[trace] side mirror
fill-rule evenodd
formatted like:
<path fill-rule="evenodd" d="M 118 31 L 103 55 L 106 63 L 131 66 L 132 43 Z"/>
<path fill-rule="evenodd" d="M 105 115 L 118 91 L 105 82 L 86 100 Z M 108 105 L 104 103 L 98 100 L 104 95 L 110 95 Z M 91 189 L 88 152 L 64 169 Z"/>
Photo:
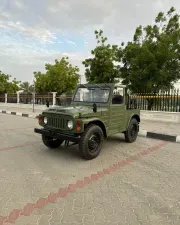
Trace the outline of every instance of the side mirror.
<path fill-rule="evenodd" d="M 95 102 L 93 105 L 93 112 L 96 113 L 97 111 L 97 106 Z"/>

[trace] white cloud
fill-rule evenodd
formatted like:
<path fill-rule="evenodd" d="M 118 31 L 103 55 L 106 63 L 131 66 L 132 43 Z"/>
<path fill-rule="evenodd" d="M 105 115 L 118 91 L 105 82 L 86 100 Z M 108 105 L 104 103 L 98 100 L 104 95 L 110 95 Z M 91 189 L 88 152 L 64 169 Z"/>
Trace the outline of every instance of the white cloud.
<path fill-rule="evenodd" d="M 17 21 L 19 22 L 4 21 L 0 21 L 0 27 L 6 29 L 6 30 L 11 29 L 11 33 L 13 30 L 22 34 L 27 37 L 31 37 L 37 39 L 39 39 L 42 43 L 51 42 L 52 42 L 52 40 L 56 39 L 56 37 L 52 32 L 47 29 L 39 27 L 27 27 L 27 26 L 22 24 L 22 22 Z"/>
<path fill-rule="evenodd" d="M 68 40 L 67 41 L 68 43 L 73 45 L 76 46 L 76 43 L 72 41 Z"/>
<path fill-rule="evenodd" d="M 23 49 L 20 44 L 14 44 L 3 46 L 5 45 L 0 44 L 0 52 L 1 52 L 0 56 L 1 60 L 0 67 L 3 71 L 9 74 L 14 75 L 14 71 L 16 74 L 17 79 L 25 81 L 31 79 L 32 79 L 34 70 L 35 71 L 40 71 L 44 72 L 45 70 L 44 65 L 45 67 L 45 63 L 54 63 L 54 60 L 57 59 L 68 56 L 69 58 L 70 63 L 71 63 L 80 67 L 81 71 L 83 71 L 83 66 L 81 65 L 81 61 L 87 56 L 85 55 L 84 55 L 79 52 L 72 54 L 74 53 L 61 52 L 63 53 L 57 53 L 57 51 L 51 50 L 45 50 L 40 48 L 38 49 L 34 49 L 29 46 L 23 46 Z M 3 53 L 2 55 L 2 51 L 3 49 Z"/>
<path fill-rule="evenodd" d="M 14 2 L 18 9 L 19 8 L 21 11 L 25 6 L 24 2 L 25 4 L 25 2 L 21 0 L 15 0 Z"/>

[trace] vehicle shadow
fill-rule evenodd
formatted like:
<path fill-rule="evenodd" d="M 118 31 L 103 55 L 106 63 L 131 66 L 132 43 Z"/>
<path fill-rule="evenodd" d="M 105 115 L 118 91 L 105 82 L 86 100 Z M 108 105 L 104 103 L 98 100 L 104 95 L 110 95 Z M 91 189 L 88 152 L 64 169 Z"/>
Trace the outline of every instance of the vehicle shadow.
<path fill-rule="evenodd" d="M 72 158 L 77 160 L 78 159 L 82 160 L 81 155 L 80 157 L 79 146 L 78 144 L 70 146 L 65 146 L 64 143 L 58 148 L 54 149 L 50 149 L 45 146 L 43 148 L 43 154 L 46 154 L 49 158 L 49 156 L 53 157 L 57 157 Z M 111 152 L 113 152 L 113 150 L 112 146 L 116 146 L 118 145 L 122 148 L 125 143 L 126 143 L 124 137 L 120 135 L 114 135 L 116 136 L 112 136 L 104 140 L 103 146 L 100 154 L 109 154 L 107 153 L 111 147 Z M 70 144 L 72 144 L 71 142 Z"/>
<path fill-rule="evenodd" d="M 124 136 L 121 134 L 117 134 L 119 135 L 115 135 L 110 137 L 106 139 L 105 138 L 105 142 L 111 142 L 115 144 L 119 143 L 120 142 L 125 143 L 126 142 Z"/>

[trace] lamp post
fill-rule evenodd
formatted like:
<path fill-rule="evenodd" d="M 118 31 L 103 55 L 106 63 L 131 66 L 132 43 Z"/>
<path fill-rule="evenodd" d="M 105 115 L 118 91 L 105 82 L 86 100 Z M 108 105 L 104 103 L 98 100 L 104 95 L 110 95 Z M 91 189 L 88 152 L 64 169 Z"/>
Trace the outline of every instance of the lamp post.
<path fill-rule="evenodd" d="M 35 83 L 33 79 L 33 113 L 35 110 L 34 111 L 35 100 Z"/>
<path fill-rule="evenodd" d="M 80 75 L 79 84 L 82 84 L 82 76 L 84 75 Z"/>

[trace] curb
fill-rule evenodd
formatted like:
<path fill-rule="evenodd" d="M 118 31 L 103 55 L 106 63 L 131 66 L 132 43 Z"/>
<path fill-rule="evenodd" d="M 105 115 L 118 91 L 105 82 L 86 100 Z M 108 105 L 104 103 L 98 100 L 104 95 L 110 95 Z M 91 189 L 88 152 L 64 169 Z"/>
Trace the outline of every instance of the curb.
<path fill-rule="evenodd" d="M 140 130 L 138 134 L 138 136 L 143 137 L 154 139 L 161 140 L 165 141 L 172 142 L 180 143 L 180 135 L 171 135 L 159 133 L 153 132 L 149 132 L 145 130 Z M 26 114 L 27 113 L 13 112 L 4 110 L 0 110 L 0 114 L 1 113 L 7 114 L 20 116 L 24 117 L 37 119 L 38 117 L 38 115 Z"/>
<path fill-rule="evenodd" d="M 25 113 L 17 112 L 13 112 L 4 110 L 0 110 L 0 114 L 1 113 L 12 115 L 15 115 L 29 118 L 36 118 L 34 119 L 38 118 L 38 115 L 29 114 Z"/>
<path fill-rule="evenodd" d="M 161 140 L 165 141 L 172 142 L 180 143 L 180 135 L 171 135 L 159 133 L 154 132 L 150 132 L 143 130 L 139 131 L 138 137 L 139 136 L 153 139 Z"/>

